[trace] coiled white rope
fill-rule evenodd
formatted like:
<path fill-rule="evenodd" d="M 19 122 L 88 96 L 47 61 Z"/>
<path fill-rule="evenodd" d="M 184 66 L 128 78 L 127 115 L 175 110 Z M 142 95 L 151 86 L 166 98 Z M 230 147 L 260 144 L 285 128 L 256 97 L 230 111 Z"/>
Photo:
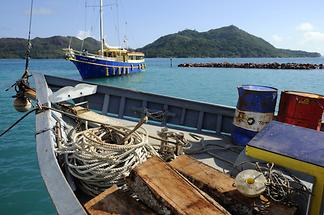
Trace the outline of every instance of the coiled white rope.
<path fill-rule="evenodd" d="M 97 195 L 114 184 L 121 185 L 125 184 L 125 178 L 135 166 L 145 161 L 150 155 L 159 155 L 148 142 L 148 136 L 147 132 L 140 124 L 143 124 L 142 120 L 140 123 L 134 127 L 126 126 L 117 126 L 107 125 L 95 128 L 85 130 L 75 134 L 72 141 L 63 143 L 56 151 L 59 154 L 64 154 L 66 164 L 71 175 L 79 179 L 80 184 L 83 191 L 91 195 Z"/>

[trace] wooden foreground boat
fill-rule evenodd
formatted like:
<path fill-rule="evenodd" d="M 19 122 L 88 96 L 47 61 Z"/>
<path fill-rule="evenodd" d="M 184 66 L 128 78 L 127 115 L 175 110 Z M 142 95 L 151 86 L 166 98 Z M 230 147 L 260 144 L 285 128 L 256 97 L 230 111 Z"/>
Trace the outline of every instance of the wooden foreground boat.
<path fill-rule="evenodd" d="M 236 161 L 243 148 L 231 144 L 229 134 L 232 128 L 232 122 L 235 109 L 230 107 L 180 99 L 107 86 L 87 84 L 83 82 L 35 73 L 33 76 L 35 80 L 39 109 L 36 115 L 36 131 L 37 153 L 41 173 L 46 186 L 58 214 L 192 214 L 261 214 L 265 211 L 269 214 L 295 214 L 296 208 L 282 205 L 272 201 L 263 195 L 253 198 L 246 197 L 237 191 L 234 185 L 234 179 L 225 173 L 233 172 L 239 168 Z M 106 161 L 99 167 L 91 161 L 76 160 L 76 157 L 87 159 L 85 152 L 91 152 L 95 160 L 100 162 L 106 154 L 99 154 L 104 151 L 103 147 L 93 150 L 98 145 L 102 144 L 102 139 L 109 138 L 110 133 L 103 134 L 96 140 L 99 144 L 88 147 L 83 145 L 100 131 L 105 131 L 113 132 L 115 128 L 122 128 L 128 125 L 124 135 L 115 139 L 116 143 L 128 142 L 121 147 L 127 147 L 140 136 L 145 144 L 137 144 L 145 147 L 133 151 L 135 155 L 125 163 L 136 161 L 134 165 L 126 171 L 108 186 L 108 180 L 94 179 L 89 173 L 90 169 L 98 167 L 101 171 L 103 166 L 108 165 Z M 63 145 L 72 140 L 82 140 L 80 145 Z M 128 190 L 118 189 L 117 186 L 125 188 L 120 182 L 127 184 Z M 143 131 L 136 133 L 137 127 L 142 127 Z M 104 174 L 96 170 L 99 176 L 105 178 Z M 123 167 L 119 166 L 113 170 L 118 171 Z M 82 154 L 70 156 L 77 151 Z M 84 164 L 88 164 L 88 169 L 84 169 Z M 132 133 L 137 137 L 131 139 Z M 148 116 L 149 122 L 144 124 Z M 89 136 L 87 132 L 93 131 Z M 191 157 L 183 154 L 191 154 Z M 117 157 L 116 162 L 121 161 Z M 94 181 L 98 182 L 95 187 Z"/>

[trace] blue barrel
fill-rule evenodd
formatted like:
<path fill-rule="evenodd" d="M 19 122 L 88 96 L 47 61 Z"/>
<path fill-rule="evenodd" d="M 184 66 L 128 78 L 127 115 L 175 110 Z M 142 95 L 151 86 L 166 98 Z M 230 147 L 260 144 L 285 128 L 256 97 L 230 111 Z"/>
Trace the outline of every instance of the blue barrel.
<path fill-rule="evenodd" d="M 245 146 L 263 127 L 273 119 L 276 104 L 277 96 L 277 89 L 272 87 L 252 85 L 243 85 L 238 87 L 238 91 L 239 97 L 237 104 L 234 118 L 233 122 L 234 128 L 231 134 L 233 143 L 239 145 Z"/>

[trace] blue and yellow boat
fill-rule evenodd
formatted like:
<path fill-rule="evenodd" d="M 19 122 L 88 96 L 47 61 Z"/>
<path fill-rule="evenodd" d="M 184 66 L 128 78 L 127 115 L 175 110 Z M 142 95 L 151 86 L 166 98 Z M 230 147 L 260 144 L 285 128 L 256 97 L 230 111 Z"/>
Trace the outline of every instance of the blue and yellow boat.
<path fill-rule="evenodd" d="M 95 54 L 86 52 L 86 50 L 82 51 L 77 51 L 71 48 L 64 49 L 66 59 L 74 63 L 83 79 L 94 78 L 107 77 L 116 76 L 127 75 L 131 73 L 138 72 L 142 71 L 145 67 L 144 53 L 140 52 L 135 52 L 119 47 L 105 47 L 103 32 L 103 5 L 102 0 L 100 0 L 100 35 L 101 49 Z"/>
<path fill-rule="evenodd" d="M 66 59 L 74 63 L 83 79 L 94 78 L 107 77 L 116 76 L 127 75 L 131 73 L 138 72 L 142 71 L 145 67 L 144 60 L 144 54 L 140 52 L 131 52 L 125 49 L 117 48 L 108 48 L 103 50 L 103 55 L 101 51 L 99 51 L 98 54 L 91 54 L 84 51 L 83 52 L 74 50 L 70 48 L 65 49 L 66 55 Z"/>

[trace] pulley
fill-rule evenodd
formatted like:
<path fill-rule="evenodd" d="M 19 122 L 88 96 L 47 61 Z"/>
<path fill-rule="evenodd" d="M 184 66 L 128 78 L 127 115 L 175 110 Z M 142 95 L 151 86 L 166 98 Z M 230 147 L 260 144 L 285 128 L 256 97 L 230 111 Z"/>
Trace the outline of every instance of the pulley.
<path fill-rule="evenodd" d="M 13 103 L 13 105 L 16 110 L 16 111 L 21 112 L 25 112 L 31 109 L 32 105 L 30 101 L 25 97 L 16 97 Z"/>
<path fill-rule="evenodd" d="M 36 94 L 35 90 L 31 88 L 28 88 L 24 90 L 24 96 L 31 100 L 36 100 Z"/>
<path fill-rule="evenodd" d="M 235 180 L 235 184 L 238 191 L 244 195 L 248 197 L 256 197 L 263 193 L 264 192 L 266 188 L 266 183 L 267 181 L 264 175 L 260 172 L 255 170 L 249 169 L 241 172 L 236 176 Z"/>

